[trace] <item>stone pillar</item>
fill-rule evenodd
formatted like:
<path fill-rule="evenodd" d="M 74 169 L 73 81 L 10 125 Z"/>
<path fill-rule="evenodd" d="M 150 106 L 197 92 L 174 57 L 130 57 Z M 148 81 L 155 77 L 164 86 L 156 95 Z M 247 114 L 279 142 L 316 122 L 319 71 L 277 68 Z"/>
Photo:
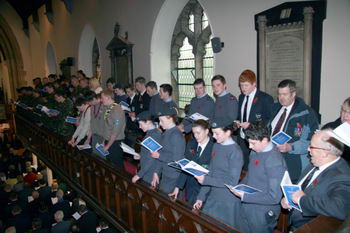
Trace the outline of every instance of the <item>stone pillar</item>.
<path fill-rule="evenodd" d="M 38 161 L 37 157 L 33 152 L 32 154 L 32 167 L 36 169 L 37 171 L 38 165 Z"/>
<path fill-rule="evenodd" d="M 259 54 L 259 89 L 263 91 L 266 91 L 266 34 L 265 30 L 267 21 L 266 16 L 259 16 L 258 19 L 258 34 L 259 42 L 258 40 Z"/>
<path fill-rule="evenodd" d="M 47 178 L 48 186 L 52 186 L 53 180 L 52 170 L 48 167 L 46 168 Z"/>
<path fill-rule="evenodd" d="M 304 97 L 305 103 L 310 105 L 311 101 L 311 88 L 312 82 L 311 84 L 312 76 L 312 37 L 313 17 L 314 11 L 312 7 L 306 7 L 303 9 L 304 19 Z"/>

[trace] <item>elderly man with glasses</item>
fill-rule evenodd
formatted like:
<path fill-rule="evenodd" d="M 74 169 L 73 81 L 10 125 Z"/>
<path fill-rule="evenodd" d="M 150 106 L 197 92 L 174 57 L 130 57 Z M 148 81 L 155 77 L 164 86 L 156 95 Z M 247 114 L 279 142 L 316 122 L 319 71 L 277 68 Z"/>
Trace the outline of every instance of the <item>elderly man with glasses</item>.
<path fill-rule="evenodd" d="M 329 135 L 330 130 L 322 130 L 315 133 L 311 140 L 311 144 L 308 148 L 310 155 L 311 164 L 304 170 L 298 183 L 302 190 L 295 192 L 292 197 L 293 202 L 297 204 L 301 207 L 302 211 L 293 210 L 284 197 L 280 203 L 284 209 L 292 210 L 289 216 L 292 230 L 295 230 L 314 218 L 320 215 L 332 217 L 342 220 L 345 219 L 350 210 L 350 169 L 347 163 L 341 156 L 343 149 L 343 144 Z"/>

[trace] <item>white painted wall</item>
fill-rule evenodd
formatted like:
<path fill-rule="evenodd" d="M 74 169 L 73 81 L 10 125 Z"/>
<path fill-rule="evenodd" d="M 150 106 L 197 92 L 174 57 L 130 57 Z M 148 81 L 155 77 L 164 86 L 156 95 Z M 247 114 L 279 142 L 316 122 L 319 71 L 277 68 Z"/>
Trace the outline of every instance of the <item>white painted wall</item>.
<path fill-rule="evenodd" d="M 54 17 L 55 23 L 51 25 L 44 14 L 44 7 L 39 10 L 41 26 L 40 32 L 35 32 L 31 25 L 30 30 L 30 42 L 21 33 L 21 25 L 12 23 L 13 14 L 8 14 L 9 7 L 7 3 L 6 9 L 1 6 L 0 12 L 11 24 L 22 50 L 26 57 L 25 69 L 31 72 L 32 77 L 45 75 L 45 45 L 50 41 L 55 49 L 57 63 L 68 57 L 75 57 L 74 71 L 78 69 L 79 45 L 84 26 L 89 24 L 94 31 L 100 48 L 102 67 L 102 77 L 104 81 L 110 76 L 110 64 L 109 53 L 105 48 L 113 36 L 113 28 L 117 21 L 121 26 L 121 32 L 123 36 L 125 31 L 129 31 L 129 40 L 135 43 L 133 55 L 134 61 L 134 77 L 142 75 L 159 83 L 170 82 L 170 51 L 171 35 L 178 16 L 187 0 L 95 0 L 73 1 L 73 13 L 69 14 L 61 0 L 53 0 Z M 254 15 L 284 2 L 283 0 L 199 0 L 207 14 L 213 31 L 213 35 L 221 38 L 225 45 L 222 51 L 215 56 L 215 73 L 224 75 L 228 81 L 230 91 L 236 96 L 239 92 L 237 81 L 238 77 L 242 70 L 249 68 L 256 71 L 256 32 L 254 28 Z M 321 112 L 324 123 L 337 117 L 339 113 L 339 105 L 350 94 L 346 87 L 350 86 L 350 80 L 346 69 L 349 65 L 350 46 L 347 45 L 350 40 L 350 0 L 329 0 L 327 8 L 327 18 L 324 22 L 324 28 L 321 83 Z"/>

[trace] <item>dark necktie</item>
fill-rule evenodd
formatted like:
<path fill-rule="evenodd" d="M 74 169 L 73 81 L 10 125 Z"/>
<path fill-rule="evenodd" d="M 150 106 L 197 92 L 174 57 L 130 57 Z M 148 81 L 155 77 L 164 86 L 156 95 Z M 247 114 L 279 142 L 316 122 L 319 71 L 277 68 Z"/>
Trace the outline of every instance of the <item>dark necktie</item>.
<path fill-rule="evenodd" d="M 243 120 L 242 118 L 243 122 L 248 122 L 248 116 L 247 112 L 248 110 L 247 109 L 248 105 L 249 95 L 246 95 L 246 101 L 244 106 L 243 115 Z"/>
<path fill-rule="evenodd" d="M 196 153 L 197 157 L 200 157 L 202 149 L 200 145 L 199 147 L 198 145 Z"/>
<path fill-rule="evenodd" d="M 317 168 L 316 166 L 309 174 L 302 184 L 301 187 L 302 190 L 306 190 L 305 189 L 309 183 L 313 176 L 315 172 L 319 170 L 318 166 Z"/>
<path fill-rule="evenodd" d="M 273 131 L 272 136 L 273 136 L 279 132 L 280 131 L 284 121 L 286 117 L 287 109 L 288 108 L 284 108 L 284 111 L 280 117 Z"/>

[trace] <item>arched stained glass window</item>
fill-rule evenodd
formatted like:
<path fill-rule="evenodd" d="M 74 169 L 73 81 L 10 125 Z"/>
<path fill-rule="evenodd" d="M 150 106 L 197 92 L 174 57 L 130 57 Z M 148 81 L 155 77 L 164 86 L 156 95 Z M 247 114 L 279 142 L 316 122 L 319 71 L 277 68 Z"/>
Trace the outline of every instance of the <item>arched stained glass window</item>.
<path fill-rule="evenodd" d="M 174 89 L 174 96 L 178 102 L 178 106 L 183 109 L 195 95 L 192 84 L 196 78 L 202 78 L 205 80 L 207 92 L 212 96 L 212 90 L 210 81 L 213 75 L 214 62 L 214 58 L 210 41 L 211 35 L 211 30 L 207 16 L 197 0 L 190 0 L 183 10 L 177 21 L 172 38 L 171 56 L 172 74 L 172 82 Z"/>

